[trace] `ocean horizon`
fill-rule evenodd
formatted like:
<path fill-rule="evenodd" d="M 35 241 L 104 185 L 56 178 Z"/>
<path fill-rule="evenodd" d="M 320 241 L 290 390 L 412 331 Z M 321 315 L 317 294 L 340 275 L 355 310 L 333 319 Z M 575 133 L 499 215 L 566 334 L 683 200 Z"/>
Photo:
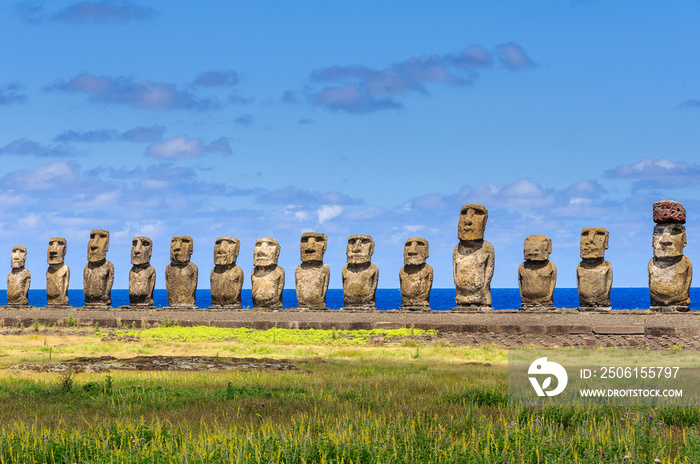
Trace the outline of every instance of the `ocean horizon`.
<path fill-rule="evenodd" d="M 648 309 L 650 305 L 649 288 L 612 288 L 611 293 L 611 306 L 613 310 L 630 309 Z M 520 307 L 520 297 L 518 288 L 492 288 L 493 307 L 497 310 L 506 309 L 516 309 Z M 430 304 L 432 310 L 440 311 L 451 310 L 455 305 L 455 288 L 438 288 L 431 291 Z M 376 305 L 378 310 L 396 309 L 401 306 L 400 289 L 378 289 L 376 295 Z M 578 293 L 576 288 L 559 288 L 554 291 L 554 306 L 560 308 L 578 308 Z M 327 293 L 327 305 L 332 311 L 344 307 L 342 289 L 329 289 Z M 112 307 L 129 306 L 128 289 L 113 289 L 111 293 L 112 299 Z M 37 307 L 46 306 L 46 289 L 31 289 L 29 293 L 29 305 Z M 196 305 L 200 308 L 207 308 L 211 306 L 211 294 L 209 289 L 199 289 L 196 294 Z M 69 306 L 84 307 L 83 289 L 69 289 Z M 283 308 L 293 308 L 297 307 L 296 290 L 286 288 L 283 292 Z M 154 289 L 154 307 L 164 307 L 168 305 L 166 289 Z M 691 303 L 690 309 L 700 310 L 700 288 L 690 288 Z M 252 308 L 252 290 L 244 289 L 241 296 L 242 308 Z M 7 305 L 7 290 L 0 290 L 0 305 Z"/>

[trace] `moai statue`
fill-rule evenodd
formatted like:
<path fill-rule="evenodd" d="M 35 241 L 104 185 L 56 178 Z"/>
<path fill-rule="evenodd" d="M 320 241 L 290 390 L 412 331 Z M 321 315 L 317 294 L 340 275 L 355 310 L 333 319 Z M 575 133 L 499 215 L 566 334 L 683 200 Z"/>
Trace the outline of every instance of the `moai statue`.
<path fill-rule="evenodd" d="M 114 278 L 114 267 L 112 263 L 106 259 L 106 255 L 109 248 L 109 231 L 102 229 L 95 229 L 91 231 L 87 249 L 87 254 L 88 262 L 85 267 L 83 276 L 85 304 L 87 306 L 107 306 L 111 305 L 111 290 Z"/>
<path fill-rule="evenodd" d="M 256 241 L 254 252 L 254 268 L 252 272 L 252 297 L 254 307 L 272 309 L 282 308 L 283 304 L 282 294 L 284 289 L 285 277 L 284 269 L 277 264 L 280 252 L 280 245 L 274 238 L 261 238 Z"/>
<path fill-rule="evenodd" d="M 403 310 L 430 310 L 429 304 L 430 292 L 432 287 L 433 277 L 433 268 L 425 262 L 429 255 L 429 245 L 427 240 L 423 238 L 410 238 L 405 242 L 404 253 L 404 265 L 399 272 L 402 307 Z"/>
<path fill-rule="evenodd" d="M 682 254 L 686 242 L 686 233 L 684 225 L 686 218 L 686 213 L 682 203 L 666 200 L 654 203 L 653 208 L 653 219 L 656 224 L 654 228 L 652 242 L 654 256 L 649 262 L 648 266 L 649 284 L 652 309 L 659 307 L 665 311 L 688 311 L 690 303 L 689 291 L 692 278 L 692 264 L 690 259 Z"/>
<path fill-rule="evenodd" d="M 7 278 L 7 295 L 8 305 L 16 306 L 24 306 L 28 305 L 28 291 L 30 287 L 31 275 L 29 271 L 25 267 L 25 263 L 27 251 L 26 247 L 22 246 L 15 246 L 12 251 L 11 258 L 11 270 Z"/>
<path fill-rule="evenodd" d="M 129 273 L 129 300 L 131 306 L 153 306 L 154 302 L 153 295 L 156 278 L 156 270 L 150 263 L 152 252 L 152 239 L 142 236 L 133 237 L 131 251 L 131 259 L 132 267 Z"/>
<path fill-rule="evenodd" d="M 327 236 L 321 233 L 311 232 L 306 232 L 301 235 L 300 244 L 300 255 L 302 263 L 298 265 L 295 271 L 295 279 L 297 300 L 299 308 L 321 309 L 328 309 L 326 305 L 326 293 L 328 288 L 330 276 L 330 270 L 328 265 L 322 262 L 327 245 Z"/>
<path fill-rule="evenodd" d="M 70 275 L 70 271 L 68 266 L 64 262 L 67 246 L 66 239 L 59 237 L 50 238 L 47 254 L 47 261 L 49 265 L 46 276 L 47 306 L 64 306 L 68 305 L 68 290 Z"/>
<path fill-rule="evenodd" d="M 376 310 L 375 299 L 379 273 L 378 268 L 371 260 L 374 249 L 374 241 L 370 235 L 351 235 L 348 240 L 346 252 L 348 264 L 342 268 L 342 283 L 345 309 Z"/>
<path fill-rule="evenodd" d="M 198 280 L 198 269 L 196 265 L 190 261 L 193 250 L 193 239 L 189 236 L 174 236 L 171 240 L 170 257 L 171 263 L 166 266 L 165 275 L 167 293 L 169 306 L 196 306 L 196 292 Z"/>
<path fill-rule="evenodd" d="M 483 205 L 473 204 L 465 204 L 461 209 L 458 227 L 458 235 L 459 241 L 453 252 L 453 272 L 456 291 L 456 307 L 452 310 L 459 311 L 477 310 L 481 308 L 490 308 L 492 304 L 491 291 L 490 286 L 494 271 L 495 254 L 492 244 L 484 240 L 484 234 L 489 212 Z"/>
<path fill-rule="evenodd" d="M 549 306 L 553 306 L 553 293 L 555 288 L 557 273 L 555 264 L 548 260 L 552 249 L 552 241 L 545 235 L 529 235 L 524 242 L 524 254 L 525 262 L 520 264 L 518 271 L 518 280 L 521 298 L 521 309 Z"/>
<path fill-rule="evenodd" d="M 240 243 L 237 238 L 229 237 L 220 237 L 216 239 L 214 249 L 214 262 L 215 266 L 212 270 L 210 274 L 211 293 L 212 305 L 233 308 L 241 308 L 241 293 L 244 277 L 242 269 L 236 265 L 237 258 L 239 253 Z"/>
<path fill-rule="evenodd" d="M 605 251 L 608 247 L 609 232 L 605 229 L 598 227 L 589 227 L 582 230 L 580 242 L 580 256 L 582 260 L 577 267 L 576 273 L 579 298 L 579 305 L 581 309 L 610 309 L 610 294 L 613 277 L 612 265 L 605 258 Z"/>

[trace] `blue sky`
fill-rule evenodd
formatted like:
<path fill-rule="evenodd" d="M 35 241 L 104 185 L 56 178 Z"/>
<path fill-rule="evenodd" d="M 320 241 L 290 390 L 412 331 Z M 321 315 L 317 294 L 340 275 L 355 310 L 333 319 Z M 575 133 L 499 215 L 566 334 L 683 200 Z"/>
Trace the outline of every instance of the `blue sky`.
<path fill-rule="evenodd" d="M 381 288 L 397 288 L 405 239 L 418 235 L 429 240 L 435 287 L 453 287 L 451 258 L 461 204 L 482 203 L 490 210 L 486 236 L 497 252 L 493 287 L 516 287 L 524 237 L 533 233 L 551 236 L 559 287 L 574 287 L 581 228 L 595 226 L 608 228 L 615 287 L 647 286 L 646 264 L 651 256 L 652 203 L 665 198 L 683 202 L 688 212 L 686 256 L 700 259 L 700 155 L 700 1 L 653 2 L 649 1 L 421 2 L 203 2 L 54 0 L 7 2 L 0 9 L 0 214 L 0 239 L 9 260 L 13 245 L 26 245 L 33 288 L 44 288 L 48 238 L 66 236 L 72 288 L 81 288 L 90 228 L 111 230 L 110 260 L 115 264 L 115 288 L 128 288 L 130 238 L 143 234 L 155 240 L 152 263 L 157 269 L 157 288 L 163 288 L 171 236 L 192 235 L 200 288 L 208 288 L 216 236 L 236 236 L 242 241 L 239 259 L 249 289 L 254 241 L 260 237 L 275 237 L 281 244 L 280 264 L 287 270 L 287 288 L 293 288 L 301 232 L 318 230 L 330 237 L 325 260 L 331 268 L 331 288 L 340 288 L 348 234 L 372 234 Z"/>

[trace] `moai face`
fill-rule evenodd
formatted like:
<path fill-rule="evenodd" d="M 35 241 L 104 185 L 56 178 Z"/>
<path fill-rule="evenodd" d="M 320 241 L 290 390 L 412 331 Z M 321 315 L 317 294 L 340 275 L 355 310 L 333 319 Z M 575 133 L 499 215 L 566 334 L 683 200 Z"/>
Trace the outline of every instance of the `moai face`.
<path fill-rule="evenodd" d="M 228 265 L 235 264 L 239 253 L 240 243 L 238 239 L 231 237 L 220 237 L 215 240 L 214 255 L 214 265 Z"/>
<path fill-rule="evenodd" d="M 324 234 L 313 232 L 306 232 L 301 235 L 300 246 L 301 261 L 305 263 L 310 262 L 322 262 L 327 245 L 327 238 Z"/>
<path fill-rule="evenodd" d="M 131 263 L 136 266 L 148 264 L 150 261 L 152 253 L 152 242 L 149 237 L 138 236 L 133 238 L 132 242 L 131 255 Z"/>
<path fill-rule="evenodd" d="M 406 241 L 404 249 L 404 265 L 418 265 L 425 264 L 429 254 L 428 241 L 422 238 L 411 238 Z"/>
<path fill-rule="evenodd" d="M 549 256 L 552 250 L 552 242 L 547 236 L 541 235 L 529 235 L 524 242 L 524 258 L 528 261 L 545 261 L 549 259 Z"/>
<path fill-rule="evenodd" d="M 254 266 L 259 267 L 257 266 L 265 267 L 275 265 L 277 264 L 280 251 L 280 245 L 274 238 L 261 238 L 256 241 L 254 252 Z"/>
<path fill-rule="evenodd" d="M 654 228 L 652 241 L 654 258 L 665 258 L 678 257 L 683 255 L 683 249 L 686 244 L 686 234 L 685 227 L 678 223 L 667 223 L 663 224 L 657 224 Z"/>
<path fill-rule="evenodd" d="M 89 262 L 98 262 L 106 259 L 106 255 L 109 248 L 109 231 L 102 229 L 93 229 L 90 234 L 90 240 L 89 238 L 87 253 Z"/>
<path fill-rule="evenodd" d="M 25 264 L 27 249 L 23 246 L 15 246 L 12 251 L 11 258 L 11 269 L 20 269 L 24 268 Z"/>
<path fill-rule="evenodd" d="M 65 238 L 58 237 L 54 237 L 49 240 L 49 245 L 47 255 L 47 261 L 49 265 L 56 264 L 63 264 L 66 252 L 67 246 Z"/>
<path fill-rule="evenodd" d="M 171 238 L 170 258 L 172 263 L 185 263 L 189 262 L 193 251 L 193 239 L 189 236 L 175 236 Z"/>
<path fill-rule="evenodd" d="M 371 257 L 374 251 L 374 242 L 371 236 L 367 235 L 351 235 L 348 240 L 347 249 L 346 248 L 347 262 L 350 264 L 362 264 L 371 262 Z"/>
<path fill-rule="evenodd" d="M 484 240 L 484 233 L 488 217 L 488 211 L 483 205 L 473 204 L 463 205 L 460 213 L 460 217 L 458 225 L 458 236 L 459 240 Z"/>
<path fill-rule="evenodd" d="M 582 230 L 580 242 L 580 255 L 582 259 L 589 259 L 604 258 L 605 250 L 608 249 L 608 244 L 609 234 L 606 229 L 597 227 L 589 227 Z"/>

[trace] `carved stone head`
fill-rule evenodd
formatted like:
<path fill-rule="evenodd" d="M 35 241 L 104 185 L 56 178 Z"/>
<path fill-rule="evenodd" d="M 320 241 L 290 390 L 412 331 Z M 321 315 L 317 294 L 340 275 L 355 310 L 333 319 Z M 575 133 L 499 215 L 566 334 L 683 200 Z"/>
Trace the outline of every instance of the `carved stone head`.
<path fill-rule="evenodd" d="M 142 236 L 133 237 L 131 252 L 131 263 L 136 266 L 148 264 L 150 261 L 152 253 L 152 242 L 150 238 Z"/>
<path fill-rule="evenodd" d="M 327 245 L 327 238 L 325 234 L 314 232 L 306 232 L 301 235 L 300 244 L 300 249 L 301 261 L 305 263 L 310 262 L 322 262 Z"/>
<path fill-rule="evenodd" d="M 362 264 L 371 262 L 371 257 L 374 251 L 374 242 L 371 236 L 367 235 L 351 235 L 348 240 L 347 250 L 346 248 L 347 262 L 350 264 Z"/>
<path fill-rule="evenodd" d="M 98 262 L 106 259 L 106 255 L 109 248 L 109 231 L 102 229 L 93 229 L 90 234 L 90 240 L 89 238 L 87 253 L 89 262 Z"/>
<path fill-rule="evenodd" d="M 425 264 L 429 254 L 429 245 L 427 240 L 423 238 L 410 238 L 405 242 L 404 253 L 404 265 L 418 265 Z"/>
<path fill-rule="evenodd" d="M 26 257 L 27 251 L 26 247 L 22 246 L 15 246 L 12 251 L 11 258 L 11 269 L 20 269 L 24 268 L 25 264 Z"/>
<path fill-rule="evenodd" d="M 586 259 L 603 258 L 605 255 L 605 250 L 608 249 L 608 244 L 609 234 L 606 229 L 598 227 L 590 227 L 582 229 L 580 244 L 580 255 L 582 259 Z"/>
<path fill-rule="evenodd" d="M 59 237 L 54 237 L 49 240 L 49 245 L 47 255 L 47 260 L 48 264 L 63 264 L 66 252 L 67 247 L 67 243 L 65 238 Z"/>
<path fill-rule="evenodd" d="M 261 238 L 256 241 L 254 252 L 254 266 L 259 267 L 257 266 L 265 267 L 275 265 L 277 264 L 280 252 L 280 245 L 274 238 Z"/>
<path fill-rule="evenodd" d="M 687 244 L 685 227 L 679 223 L 662 223 L 655 225 L 652 240 L 654 258 L 669 258 L 682 256 L 684 247 Z"/>
<path fill-rule="evenodd" d="M 240 243 L 237 238 L 229 237 L 220 237 L 216 239 L 214 249 L 214 265 L 228 265 L 235 264 L 239 253 Z"/>
<path fill-rule="evenodd" d="M 171 240 L 170 255 L 171 263 L 185 263 L 189 262 L 193 251 L 193 239 L 189 236 L 174 236 Z"/>
<path fill-rule="evenodd" d="M 524 243 L 524 259 L 528 261 L 545 261 L 549 259 L 549 256 L 552 251 L 552 243 L 551 239 L 544 235 L 531 235 L 526 237 Z"/>
<path fill-rule="evenodd" d="M 467 204 L 462 206 L 458 226 L 458 236 L 459 240 L 483 240 L 486 225 L 488 217 L 488 211 L 483 205 L 475 204 Z"/>

